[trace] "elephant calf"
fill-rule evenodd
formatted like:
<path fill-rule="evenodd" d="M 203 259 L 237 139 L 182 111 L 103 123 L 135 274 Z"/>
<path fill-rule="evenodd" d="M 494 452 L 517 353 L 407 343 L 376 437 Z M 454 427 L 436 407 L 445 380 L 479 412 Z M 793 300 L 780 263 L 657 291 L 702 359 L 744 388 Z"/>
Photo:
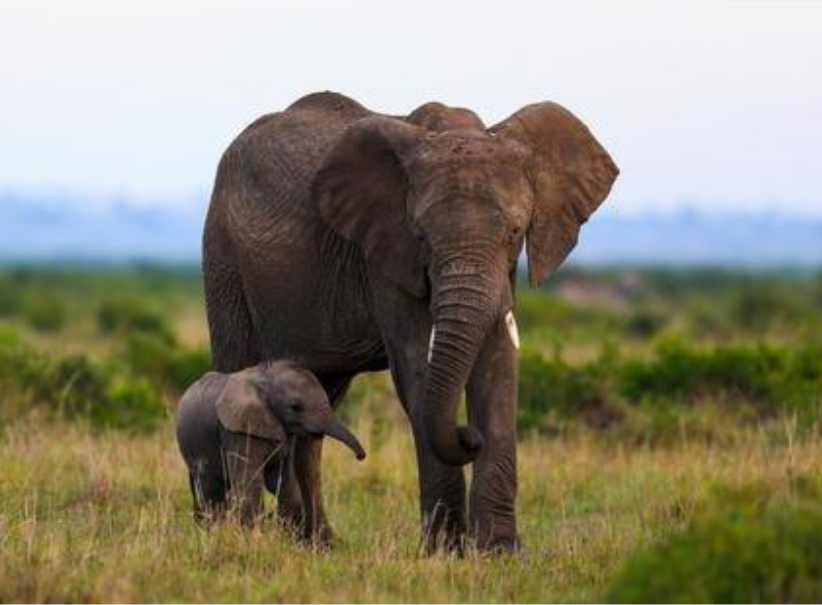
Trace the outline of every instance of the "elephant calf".
<path fill-rule="evenodd" d="M 312 373 L 287 360 L 259 365 L 234 373 L 209 372 L 187 389 L 180 402 L 177 414 L 177 437 L 180 450 L 188 468 L 196 520 L 201 523 L 235 508 L 242 523 L 251 525 L 262 512 L 262 486 L 276 494 L 278 465 L 286 459 L 288 436 L 319 437 L 326 435 L 339 440 L 350 448 L 361 461 L 366 454 L 357 439 L 334 415 L 325 391 Z"/>

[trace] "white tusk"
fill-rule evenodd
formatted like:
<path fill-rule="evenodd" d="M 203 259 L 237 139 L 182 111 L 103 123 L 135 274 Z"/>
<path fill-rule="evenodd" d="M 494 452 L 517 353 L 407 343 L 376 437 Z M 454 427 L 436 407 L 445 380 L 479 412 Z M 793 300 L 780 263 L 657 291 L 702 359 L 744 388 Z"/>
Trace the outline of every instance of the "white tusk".
<path fill-rule="evenodd" d="M 427 360 L 429 364 L 432 359 L 432 355 L 436 331 L 436 327 L 432 325 L 429 341 L 429 345 L 427 355 Z"/>
<path fill-rule="evenodd" d="M 514 316 L 513 311 L 509 310 L 505 317 L 505 322 L 508 334 L 512 344 L 517 351 L 520 347 L 520 341 L 517 324 Z"/>

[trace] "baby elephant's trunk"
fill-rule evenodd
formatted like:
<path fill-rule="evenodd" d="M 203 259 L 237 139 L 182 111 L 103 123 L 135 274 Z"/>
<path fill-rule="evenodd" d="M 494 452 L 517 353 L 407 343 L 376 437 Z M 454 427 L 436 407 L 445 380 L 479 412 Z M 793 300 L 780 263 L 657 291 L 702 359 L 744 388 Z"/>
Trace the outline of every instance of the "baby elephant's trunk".
<path fill-rule="evenodd" d="M 329 415 L 328 419 L 321 430 L 322 433 L 341 442 L 354 452 L 358 460 L 363 460 L 366 456 L 366 452 L 356 437 L 333 415 Z"/>

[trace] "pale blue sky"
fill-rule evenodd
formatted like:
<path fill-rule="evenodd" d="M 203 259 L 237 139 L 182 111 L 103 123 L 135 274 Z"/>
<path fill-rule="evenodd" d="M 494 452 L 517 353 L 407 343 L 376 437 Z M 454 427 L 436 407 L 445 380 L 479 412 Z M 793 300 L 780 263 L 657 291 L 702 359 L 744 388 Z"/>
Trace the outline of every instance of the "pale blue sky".
<path fill-rule="evenodd" d="M 320 3 L 310 2 L 27 2 L 0 3 L 0 191 L 65 190 L 103 200 L 118 194 L 146 203 L 201 203 L 210 189 L 217 158 L 233 136 L 258 115 L 284 107 L 304 93 L 325 89 L 344 91 L 375 110 L 401 114 L 430 99 L 470 107 L 491 124 L 525 104 L 546 99 L 561 102 L 585 120 L 616 159 L 623 172 L 608 207 L 611 212 L 675 208 L 774 209 L 822 215 L 822 3 L 666 2 L 585 3 L 439 2 Z"/>

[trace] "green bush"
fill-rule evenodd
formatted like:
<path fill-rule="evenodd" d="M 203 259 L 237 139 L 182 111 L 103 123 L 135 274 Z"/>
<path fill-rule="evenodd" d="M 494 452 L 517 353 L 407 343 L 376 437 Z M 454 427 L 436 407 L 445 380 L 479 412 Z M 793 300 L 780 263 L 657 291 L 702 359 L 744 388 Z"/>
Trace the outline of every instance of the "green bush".
<path fill-rule="evenodd" d="M 19 314 L 24 305 L 22 301 L 23 297 L 21 291 L 12 280 L 11 276 L 4 274 L 0 274 L 0 316 L 5 317 L 13 317 Z"/>
<path fill-rule="evenodd" d="M 130 298 L 117 298 L 107 300 L 101 303 L 97 311 L 97 323 L 100 330 L 103 334 L 121 333 L 150 335 L 173 345 L 176 341 L 172 328 L 162 315 L 153 311 L 138 299 Z"/>
<path fill-rule="evenodd" d="M 89 358 L 83 355 L 70 355 L 65 357 L 47 360 L 47 371 L 41 376 L 35 391 L 39 400 L 47 402 L 67 416 L 92 415 L 95 408 L 105 402 L 111 373 L 101 364 L 92 362 Z"/>
<path fill-rule="evenodd" d="M 41 295 L 28 297 L 25 304 L 24 312 L 27 323 L 37 330 L 43 332 L 56 332 L 63 328 L 66 322 L 68 314 L 64 301 L 59 297 L 50 293 L 42 293 Z"/>
<path fill-rule="evenodd" d="M 14 326 L 7 324 L 0 324 L 0 355 L 3 351 L 1 350 L 20 346 L 22 342 L 21 336 L 19 330 Z"/>
<path fill-rule="evenodd" d="M 166 414 L 166 407 L 161 386 L 143 377 L 135 376 L 115 358 L 102 361 L 83 355 L 54 356 L 19 343 L 0 344 L 0 414 L 6 420 L 34 409 L 44 409 L 61 418 L 86 418 L 95 428 L 113 428 L 141 431 L 153 429 Z"/>
<path fill-rule="evenodd" d="M 534 335 L 543 338 L 550 335 L 574 333 L 575 337 L 585 338 L 594 335 L 600 336 L 605 333 L 612 332 L 619 326 L 619 317 L 610 308 L 603 306 L 585 306 L 572 304 L 554 295 L 548 295 L 544 292 L 533 291 L 523 288 L 517 295 L 516 313 L 518 325 L 527 339 Z"/>
<path fill-rule="evenodd" d="M 518 325 L 525 333 L 538 328 L 548 326 L 554 329 L 565 329 L 573 323 L 574 315 L 577 310 L 563 301 L 554 296 L 548 296 L 542 293 L 536 293 L 526 290 L 518 294 L 516 312 Z"/>
<path fill-rule="evenodd" d="M 659 435 L 676 436 L 683 426 L 707 425 L 712 417 L 761 420 L 784 414 L 797 415 L 800 428 L 813 427 L 819 418 L 822 401 L 822 345 L 822 325 L 817 306 L 822 297 L 821 274 L 755 274 L 718 270 L 635 270 L 562 268 L 544 291 L 522 287 L 517 294 L 517 315 L 524 341 L 520 367 L 520 429 L 552 430 L 580 422 L 597 428 L 613 426 L 620 438 L 630 433 L 652 441 Z M 131 391 L 175 396 L 210 367 L 208 349 L 183 346 L 175 336 L 170 319 L 183 309 L 194 312 L 202 299 L 202 279 L 198 271 L 147 266 L 139 268 L 86 270 L 61 267 L 23 267 L 0 269 L 0 412 L 37 405 L 85 417 L 113 397 L 115 386 L 130 385 Z M 29 324 L 39 331 L 59 330 L 70 322 L 84 325 L 94 321 L 102 338 L 84 341 L 84 330 L 70 330 L 78 351 L 85 344 L 111 352 L 104 359 L 96 355 L 62 356 L 32 350 L 22 345 Z M 604 340 L 627 344 L 632 353 L 581 362 L 560 354 L 539 355 L 565 346 L 585 354 Z M 573 303 L 567 296 L 590 285 L 604 295 L 588 297 L 584 305 Z M 675 329 L 700 340 L 651 340 Z M 356 382 L 345 410 L 353 410 L 364 390 Z M 49 336 L 37 338 L 48 347 Z"/>
<path fill-rule="evenodd" d="M 178 392 L 182 392 L 205 373 L 211 369 L 212 360 L 210 351 L 205 348 L 194 348 L 180 347 L 176 351 L 172 358 L 169 371 L 169 385 Z"/>
<path fill-rule="evenodd" d="M 670 341 L 657 346 L 651 360 L 633 360 L 622 363 L 617 381 L 621 395 L 632 403 L 651 398 L 669 402 L 676 401 L 687 404 L 706 396 L 728 396 L 755 404 L 766 416 L 789 411 L 816 418 L 822 393 L 822 348 L 806 346 L 796 350 L 786 350 L 762 344 L 754 345 L 725 345 L 702 351 L 678 341 Z"/>
<path fill-rule="evenodd" d="M 85 415 L 94 404 L 104 399 L 109 378 L 106 369 L 81 355 L 72 355 L 57 358 L 23 345 L 0 346 L 0 382 L 3 386 L 5 407 L 12 407 L 11 402 L 16 402 L 15 411 L 19 412 L 29 406 L 41 405 L 67 416 Z"/>
<path fill-rule="evenodd" d="M 631 312 L 626 319 L 626 330 L 632 336 L 639 338 L 650 338 L 662 330 L 667 323 L 667 318 L 661 311 L 648 307 L 639 307 Z"/>
<path fill-rule="evenodd" d="M 100 400 L 90 410 L 90 419 L 95 426 L 141 432 L 146 432 L 156 428 L 157 424 L 167 413 L 167 408 L 161 392 L 145 380 L 136 379 L 129 381 L 116 381 L 109 385 L 104 398 Z"/>
<path fill-rule="evenodd" d="M 765 345 L 727 345 L 710 348 L 697 348 L 677 340 L 665 340 L 656 345 L 649 359 L 634 358 L 624 359 L 608 350 L 593 362 L 571 365 L 558 354 L 548 359 L 532 349 L 524 349 L 520 359 L 519 427 L 524 430 L 563 424 L 578 418 L 597 428 L 605 427 L 622 418 L 627 405 L 636 414 L 647 416 L 644 426 L 676 428 L 684 406 L 692 406 L 705 400 L 733 407 L 747 417 L 749 409 L 761 419 L 787 414 L 795 415 L 803 428 L 809 428 L 819 421 L 822 404 L 822 346 L 806 346 L 796 349 L 786 349 Z"/>
<path fill-rule="evenodd" d="M 210 369 L 210 353 L 204 349 L 193 349 L 170 343 L 165 339 L 150 334 L 132 333 L 125 338 L 119 352 L 123 363 L 127 365 L 133 373 L 144 376 L 154 382 L 177 392 L 181 392 Z"/>
<path fill-rule="evenodd" d="M 730 307 L 729 316 L 742 330 L 757 332 L 763 332 L 776 323 L 790 320 L 805 311 L 804 306 L 791 291 L 776 288 L 772 285 L 759 284 L 755 286 L 742 287 L 734 291 L 730 298 Z"/>
<path fill-rule="evenodd" d="M 608 424 L 615 419 L 615 411 L 605 396 L 605 376 L 606 364 L 602 361 L 577 367 L 569 365 L 559 354 L 548 360 L 537 352 L 525 349 L 520 358 L 520 363 L 518 427 L 523 430 L 538 428 L 548 428 L 547 423 L 563 423 L 580 415 L 594 425 Z"/>
<path fill-rule="evenodd" d="M 18 338 L 4 338 L 0 346 L 0 411 L 5 417 L 9 417 L 27 408 L 30 400 L 35 396 L 35 390 L 42 388 L 43 377 L 50 371 L 50 363 L 45 355 L 22 345 Z"/>
<path fill-rule="evenodd" d="M 805 603 L 822 602 L 822 511 L 817 504 L 784 504 L 759 507 L 748 505 L 706 513 L 684 530 L 658 544 L 634 554 L 611 586 L 606 597 L 608 601 L 620 603 Z"/>

